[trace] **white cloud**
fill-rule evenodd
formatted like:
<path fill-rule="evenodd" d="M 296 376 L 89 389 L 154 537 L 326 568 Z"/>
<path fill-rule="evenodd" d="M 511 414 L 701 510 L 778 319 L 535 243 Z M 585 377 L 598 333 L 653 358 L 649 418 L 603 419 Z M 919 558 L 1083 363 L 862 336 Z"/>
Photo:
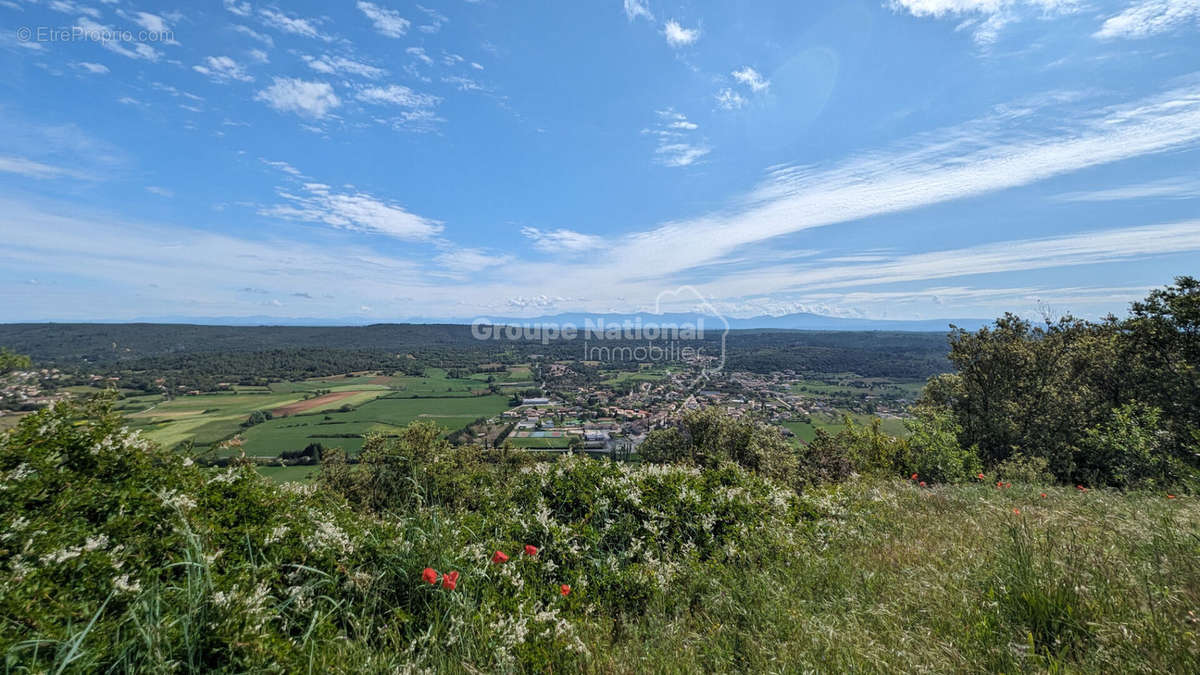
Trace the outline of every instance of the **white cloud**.
<path fill-rule="evenodd" d="M 72 14 L 80 14 L 92 17 L 98 19 L 101 15 L 100 10 L 92 7 L 85 6 L 69 0 L 52 0 L 46 5 L 50 9 L 61 13 Z"/>
<path fill-rule="evenodd" d="M 1075 202 L 1100 202 L 1145 199 L 1200 199 L 1200 179 L 1190 178 L 1175 178 L 1108 189 L 1064 193 L 1056 198 L 1060 201 Z"/>
<path fill-rule="evenodd" d="M 397 38 L 404 36 L 412 23 L 400 15 L 397 11 L 379 6 L 373 3 L 360 0 L 357 4 L 357 8 L 371 21 L 377 32 L 388 37 Z"/>
<path fill-rule="evenodd" d="M 1190 26 L 1196 27 L 1200 26 L 1200 0 L 1140 0 L 1122 12 L 1106 19 L 1094 36 L 1101 39 L 1122 38 L 1143 38 Z"/>
<path fill-rule="evenodd" d="M 800 269 L 792 267 L 761 268 L 725 281 L 726 290 L 755 289 L 757 293 L 794 289 L 814 289 L 876 285 L 1114 262 L 1158 255 L 1200 250 L 1200 221 L 1186 221 L 1177 223 L 1099 230 L 1045 238 L 1004 241 L 975 246 L 891 257 L 885 262 L 860 265 L 823 265 Z"/>
<path fill-rule="evenodd" d="M 292 112 L 303 115 L 319 118 L 326 116 L 331 110 L 340 106 L 341 102 L 329 84 L 323 82 L 307 81 L 296 78 L 287 78 L 275 77 L 272 85 L 256 94 L 255 99 L 268 103 L 272 107 L 281 112 Z"/>
<path fill-rule="evenodd" d="M 308 222 L 320 222 L 345 230 L 385 235 L 401 239 L 416 240 L 430 239 L 442 231 L 443 227 L 439 222 L 413 214 L 399 205 L 382 201 L 364 192 L 346 193 L 335 192 L 328 186 L 317 183 L 305 183 L 301 194 L 280 190 L 279 194 L 289 203 L 262 209 L 260 213 L 265 215 Z"/>
<path fill-rule="evenodd" d="M 410 47 L 405 50 L 405 52 L 427 65 L 432 65 L 433 61 L 431 57 L 428 56 L 423 48 L 419 47 Z"/>
<path fill-rule="evenodd" d="M 727 110 L 735 110 L 744 107 L 748 101 L 738 93 L 729 88 L 724 88 L 717 93 L 715 97 L 718 107 Z"/>
<path fill-rule="evenodd" d="M 301 177 L 302 173 L 297 169 L 288 163 L 283 161 L 275 161 L 264 159 L 260 159 L 263 163 L 276 169 L 295 177 Z"/>
<path fill-rule="evenodd" d="M 437 267 L 442 268 L 438 271 L 448 272 L 455 278 L 469 278 L 468 274 L 511 263 L 511 256 L 487 251 L 482 249 L 457 247 L 449 249 L 435 257 L 434 261 Z"/>
<path fill-rule="evenodd" d="M 1030 133 L 1028 123 L 1015 135 L 1012 118 L 1004 114 L 920 135 L 884 150 L 853 157 L 830 167 L 781 167 L 773 170 L 771 179 L 741 200 L 741 208 L 668 224 L 631 237 L 622 250 L 622 267 L 635 270 L 654 270 L 663 275 L 717 263 L 742 248 L 794 232 L 947 202 L 1025 185 L 1067 173 L 1143 155 L 1200 146 L 1200 86 L 1192 86 L 1083 115 L 1077 105 L 1053 105 L 1020 118 L 1023 124 L 1034 118 L 1046 122 L 1043 134 Z"/>
<path fill-rule="evenodd" d="M 119 33 L 110 26 L 100 24 L 85 17 L 78 17 L 76 27 L 88 36 L 88 40 L 99 43 L 103 48 L 129 58 L 141 60 L 156 61 L 161 57 L 161 53 L 149 44 L 144 42 L 124 42 L 113 38 Z"/>
<path fill-rule="evenodd" d="M 269 63 L 269 55 L 266 51 L 259 49 L 250 49 L 247 54 L 255 61 L 259 63 Z"/>
<path fill-rule="evenodd" d="M 895 11 L 906 11 L 916 17 L 945 18 L 955 18 L 960 20 L 957 29 L 974 28 L 973 37 L 976 43 L 982 46 L 990 45 L 998 39 L 1000 31 L 1007 25 L 1018 21 L 1030 15 L 1042 16 L 1068 14 L 1079 10 L 1079 0 L 890 0 L 889 6 Z"/>
<path fill-rule="evenodd" d="M 240 25 L 233 25 L 231 30 L 246 35 L 251 38 L 261 42 L 269 47 L 274 47 L 274 39 L 269 35 L 258 32 L 246 26 L 238 24 Z"/>
<path fill-rule="evenodd" d="M 433 9 L 417 4 L 416 7 L 428 16 L 430 23 L 419 26 L 421 31 L 430 34 L 436 33 L 440 30 L 441 26 L 449 21 L 448 17 Z"/>
<path fill-rule="evenodd" d="M 454 85 L 457 90 L 462 91 L 484 91 L 485 87 L 472 79 L 467 77 L 454 75 L 456 76 L 446 76 L 442 77 L 442 82 L 448 84 Z"/>
<path fill-rule="evenodd" d="M 292 17 L 273 9 L 263 8 L 258 11 L 265 24 L 283 32 L 311 38 L 319 39 L 327 42 L 333 39 L 318 30 L 312 20 L 296 17 Z"/>
<path fill-rule="evenodd" d="M 669 108 L 665 110 L 655 111 L 658 121 L 653 128 L 642 129 L 642 133 L 656 138 L 655 162 L 669 167 L 683 167 L 693 164 L 711 152 L 711 148 L 704 143 L 695 141 L 692 137 L 699 125 L 689 121 L 685 115 Z"/>
<path fill-rule="evenodd" d="M 635 19 L 642 18 L 654 22 L 654 17 L 651 13 L 645 0 L 624 0 L 624 11 L 629 21 L 634 21 Z"/>
<path fill-rule="evenodd" d="M 159 196 L 167 198 L 171 198 L 175 195 L 173 191 L 159 186 L 145 186 L 146 191 Z"/>
<path fill-rule="evenodd" d="M 0 172 L 16 174 L 31 178 L 42 179 L 69 177 L 84 179 L 90 179 L 89 175 L 75 170 L 46 164 L 21 157 L 9 156 L 0 156 Z"/>
<path fill-rule="evenodd" d="M 252 11 L 251 6 L 249 2 L 240 2 L 236 0 L 223 0 L 223 4 L 226 10 L 238 16 L 246 17 L 250 15 Z"/>
<path fill-rule="evenodd" d="M 409 108 L 430 108 L 435 106 L 441 101 L 439 97 L 414 91 L 406 86 L 393 84 L 381 87 L 370 87 L 359 91 L 356 97 L 361 101 L 374 104 L 389 104 Z"/>
<path fill-rule="evenodd" d="M 753 92 L 760 92 L 769 88 L 770 82 L 766 80 L 753 67 L 746 66 L 731 73 L 735 80 L 750 87 Z"/>
<path fill-rule="evenodd" d="M 210 56 L 205 58 L 203 65 L 193 65 L 193 70 L 205 75 L 218 82 L 238 81 L 243 82 L 251 82 L 254 78 L 246 72 L 242 66 L 228 56 Z"/>
<path fill-rule="evenodd" d="M 86 62 L 80 62 L 75 64 L 75 66 L 92 74 L 107 74 L 111 71 L 107 67 L 101 64 Z"/>
<path fill-rule="evenodd" d="M 159 34 L 167 33 L 171 31 L 171 27 L 164 18 L 158 15 L 150 13 L 138 11 L 133 13 L 132 20 L 147 31 Z"/>
<path fill-rule="evenodd" d="M 692 29 L 685 28 L 676 21 L 672 19 L 665 23 L 663 33 L 669 46 L 677 48 L 695 43 L 700 38 L 700 31 L 698 28 Z"/>
<path fill-rule="evenodd" d="M 598 249 L 604 246 L 604 240 L 597 236 L 584 234 L 567 229 L 547 230 L 526 226 L 521 229 L 521 234 L 533 241 L 536 249 L 549 253 L 567 253 L 571 254 Z"/>
<path fill-rule="evenodd" d="M 327 74 L 345 73 L 373 79 L 379 78 L 387 72 L 383 69 L 339 56 L 323 56 L 315 57 L 308 55 L 302 55 L 303 60 L 314 70 Z"/>

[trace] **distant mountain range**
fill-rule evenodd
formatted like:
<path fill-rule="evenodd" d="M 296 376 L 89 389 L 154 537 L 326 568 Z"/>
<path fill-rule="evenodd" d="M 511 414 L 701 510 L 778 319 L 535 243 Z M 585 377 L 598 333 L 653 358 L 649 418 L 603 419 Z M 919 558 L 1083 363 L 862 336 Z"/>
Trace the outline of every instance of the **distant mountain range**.
<path fill-rule="evenodd" d="M 727 319 L 730 330 L 888 331 L 946 332 L 951 324 L 969 330 L 974 330 L 991 323 L 991 319 L 965 318 L 894 320 L 835 317 L 810 313 L 796 313 L 785 315 Z M 442 318 L 410 317 L 389 321 L 358 316 L 331 318 L 260 316 L 198 317 L 175 316 L 145 317 L 123 321 L 95 321 L 86 323 L 150 323 L 239 326 L 361 326 L 388 323 L 450 325 L 469 325 L 475 318 Z M 655 324 L 695 324 L 702 320 L 706 331 L 723 330 L 726 324 L 714 315 L 684 313 L 654 314 L 647 313 L 627 314 L 601 314 L 563 313 L 536 317 L 487 317 L 495 325 L 563 325 L 569 323 L 581 329 L 590 322 L 594 325 L 601 322 L 606 325 L 640 321 L 642 325 Z"/>

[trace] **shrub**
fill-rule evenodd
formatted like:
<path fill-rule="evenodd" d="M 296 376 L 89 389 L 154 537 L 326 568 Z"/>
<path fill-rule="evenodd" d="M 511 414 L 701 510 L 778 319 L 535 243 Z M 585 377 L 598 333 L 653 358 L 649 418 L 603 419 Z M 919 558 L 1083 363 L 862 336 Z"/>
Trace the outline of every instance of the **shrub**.
<path fill-rule="evenodd" d="M 1188 468 L 1168 451 L 1168 434 L 1161 426 L 1161 415 L 1159 409 L 1139 404 L 1127 404 L 1112 410 L 1107 419 L 1099 425 L 1087 430 L 1084 439 L 1074 451 L 1074 472 L 1076 480 L 1090 484 L 1128 488 L 1151 487 L 1178 484 L 1189 474 Z"/>
<path fill-rule="evenodd" d="M 995 466 L 993 471 L 998 479 L 1009 482 L 1015 482 L 1029 484 L 1049 484 L 1054 482 L 1055 478 L 1049 470 L 1049 462 L 1045 457 L 1035 456 L 1029 456 L 1016 452 Z"/>
<path fill-rule="evenodd" d="M 960 483 L 970 480 L 981 471 L 981 461 L 975 448 L 962 448 L 957 440 L 961 429 L 947 410 L 920 406 L 915 411 L 915 416 L 904 423 L 909 433 L 903 474 L 917 473 L 925 481 L 945 483 Z"/>
<path fill-rule="evenodd" d="M 715 468 L 724 463 L 729 462 L 790 485 L 796 480 L 796 454 L 778 428 L 749 419 L 733 419 L 715 407 L 686 411 L 676 427 L 652 432 L 637 450 L 645 461 L 660 463 L 682 462 L 705 468 Z"/>

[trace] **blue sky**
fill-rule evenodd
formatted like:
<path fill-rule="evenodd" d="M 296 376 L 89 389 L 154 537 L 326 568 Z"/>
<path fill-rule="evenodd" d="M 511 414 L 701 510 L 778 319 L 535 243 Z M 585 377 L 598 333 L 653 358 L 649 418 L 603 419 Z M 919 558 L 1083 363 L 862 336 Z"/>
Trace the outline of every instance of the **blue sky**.
<path fill-rule="evenodd" d="M 690 284 L 727 315 L 741 317 L 802 311 L 870 318 L 989 317 L 1008 310 L 1102 316 L 1180 275 L 1200 270 L 1200 0 L 931 0 L 711 3 L 643 0 L 518 3 L 499 0 L 154 3 L 123 0 L 0 0 L 0 321 L 250 316 L 347 318 L 359 321 L 651 310 L 661 292 Z"/>

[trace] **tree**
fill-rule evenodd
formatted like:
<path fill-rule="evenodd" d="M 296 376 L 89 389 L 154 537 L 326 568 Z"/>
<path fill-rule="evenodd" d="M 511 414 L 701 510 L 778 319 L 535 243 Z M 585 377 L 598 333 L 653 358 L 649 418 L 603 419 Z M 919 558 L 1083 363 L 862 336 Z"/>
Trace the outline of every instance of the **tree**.
<path fill-rule="evenodd" d="M 5 374 L 17 370 L 26 369 L 32 367 L 32 362 L 29 356 L 24 355 L 13 352 L 4 347 L 0 347 L 0 374 Z"/>

